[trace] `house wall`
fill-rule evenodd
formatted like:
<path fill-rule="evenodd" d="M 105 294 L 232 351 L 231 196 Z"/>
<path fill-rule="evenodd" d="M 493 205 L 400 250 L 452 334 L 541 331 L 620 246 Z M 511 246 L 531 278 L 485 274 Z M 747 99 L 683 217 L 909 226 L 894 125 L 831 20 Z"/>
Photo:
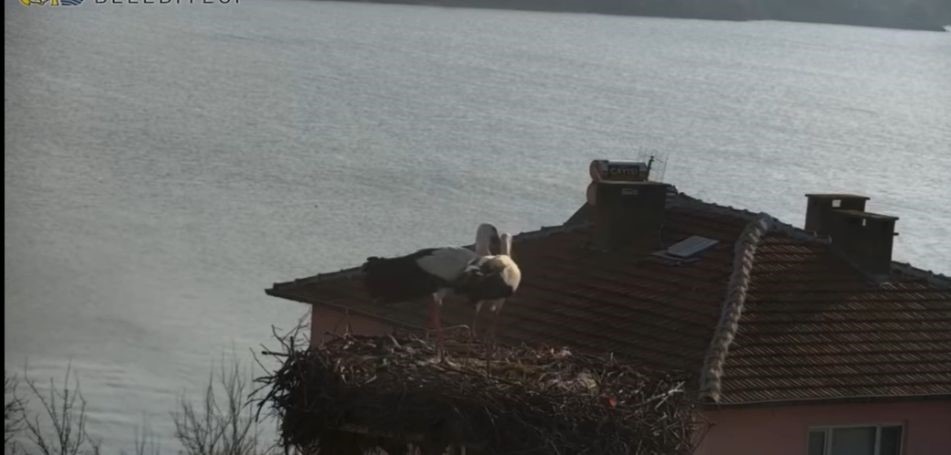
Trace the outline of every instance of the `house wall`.
<path fill-rule="evenodd" d="M 900 424 L 904 426 L 902 455 L 951 455 L 951 398 L 942 400 L 855 404 L 817 405 L 799 405 L 755 408 L 712 410 L 704 412 L 704 417 L 712 424 L 703 438 L 696 455 L 807 455 L 807 443 L 808 431 L 811 426 L 877 424 Z"/>

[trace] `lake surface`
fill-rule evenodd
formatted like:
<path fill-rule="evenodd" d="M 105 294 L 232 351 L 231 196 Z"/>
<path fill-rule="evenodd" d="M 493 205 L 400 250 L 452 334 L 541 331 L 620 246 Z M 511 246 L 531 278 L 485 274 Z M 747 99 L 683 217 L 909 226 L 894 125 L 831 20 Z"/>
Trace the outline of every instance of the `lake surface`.
<path fill-rule="evenodd" d="M 5 368 L 22 371 L 24 361 L 35 378 L 60 377 L 69 361 L 79 373 L 92 415 L 91 427 L 112 451 L 130 447 L 134 427 L 146 421 L 161 438 L 165 453 L 176 453 L 169 416 L 180 394 L 200 391 L 213 363 L 233 354 L 249 364 L 249 349 L 270 341 L 271 325 L 288 328 L 307 312 L 305 306 L 264 296 L 271 283 L 356 265 L 368 256 L 409 252 L 423 246 L 470 243 L 477 223 L 488 220 L 513 233 L 561 223 L 583 202 L 592 158 L 637 158 L 653 151 L 669 156 L 663 179 L 699 198 L 768 213 L 801 226 L 808 192 L 855 192 L 872 196 L 869 209 L 899 216 L 895 258 L 948 274 L 951 265 L 951 34 L 772 22 L 743 23 L 282 0 L 225 6 L 87 5 L 71 8 L 24 7 L 5 1 Z"/>

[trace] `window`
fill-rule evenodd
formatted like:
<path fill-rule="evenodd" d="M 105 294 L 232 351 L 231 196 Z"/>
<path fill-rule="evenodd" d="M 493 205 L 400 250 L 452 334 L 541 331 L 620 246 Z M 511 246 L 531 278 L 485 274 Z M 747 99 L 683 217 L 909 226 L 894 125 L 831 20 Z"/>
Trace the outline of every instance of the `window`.
<path fill-rule="evenodd" d="M 808 455 L 901 455 L 902 435 L 902 427 L 898 425 L 868 425 L 864 426 L 850 426 L 816 427 L 810 429 L 808 440 Z"/>

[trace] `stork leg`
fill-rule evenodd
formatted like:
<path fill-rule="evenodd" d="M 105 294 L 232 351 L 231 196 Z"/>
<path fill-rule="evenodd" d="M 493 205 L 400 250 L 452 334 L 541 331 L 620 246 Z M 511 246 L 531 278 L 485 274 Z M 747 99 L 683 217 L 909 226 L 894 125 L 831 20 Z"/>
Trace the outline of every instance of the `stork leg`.
<path fill-rule="evenodd" d="M 496 339 L 496 330 L 501 311 L 506 299 L 497 299 L 492 302 L 490 308 L 491 318 L 488 337 L 492 350 L 494 350 Z"/>
<path fill-rule="evenodd" d="M 470 329 L 470 338 L 477 338 L 478 333 L 477 328 L 477 324 L 484 302 L 485 301 L 478 301 L 475 306 L 474 314 L 472 322 Z"/>
<path fill-rule="evenodd" d="M 442 329 L 441 320 L 442 295 L 438 292 L 433 294 L 433 301 L 430 305 L 430 317 L 431 327 L 436 333 L 436 341 L 437 353 L 441 361 L 443 358 L 443 345 L 444 337 Z"/>

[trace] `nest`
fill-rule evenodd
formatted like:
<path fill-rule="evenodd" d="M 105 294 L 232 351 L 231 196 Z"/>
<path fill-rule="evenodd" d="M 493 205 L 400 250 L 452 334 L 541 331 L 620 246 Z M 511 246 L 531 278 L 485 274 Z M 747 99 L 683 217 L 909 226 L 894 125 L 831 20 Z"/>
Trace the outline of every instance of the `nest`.
<path fill-rule="evenodd" d="M 267 352 L 282 359 L 282 365 L 269 376 L 259 379 L 270 391 L 260 406 L 269 405 L 280 419 L 280 441 L 286 449 L 298 449 L 305 453 L 340 454 L 387 453 L 391 455 L 411 453 L 440 454 L 448 448 L 466 447 L 466 454 L 652 454 L 674 455 L 690 453 L 693 406 L 683 392 L 684 378 L 669 374 L 648 371 L 607 356 L 582 355 L 563 348 L 489 346 L 467 340 L 451 340 L 446 343 L 447 356 L 440 360 L 432 343 L 410 335 L 373 337 L 347 335 L 316 348 L 299 350 L 285 339 L 283 352 Z"/>

